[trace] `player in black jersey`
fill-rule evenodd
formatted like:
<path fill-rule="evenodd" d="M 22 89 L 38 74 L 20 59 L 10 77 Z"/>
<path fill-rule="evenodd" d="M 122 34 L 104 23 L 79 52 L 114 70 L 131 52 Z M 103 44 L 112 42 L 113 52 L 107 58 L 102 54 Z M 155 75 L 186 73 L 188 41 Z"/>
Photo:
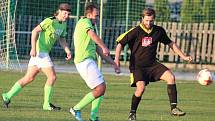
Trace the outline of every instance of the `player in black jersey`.
<path fill-rule="evenodd" d="M 129 69 L 131 73 L 131 86 L 136 88 L 132 98 L 130 114 L 129 115 L 129 121 L 136 121 L 136 111 L 140 101 L 143 93 L 144 93 L 145 87 L 150 82 L 158 81 L 159 80 L 163 80 L 167 82 L 167 92 L 169 97 L 171 109 L 171 114 L 179 116 L 185 115 L 185 113 L 177 107 L 177 92 L 176 88 L 175 77 L 171 70 L 162 64 L 157 61 L 156 56 L 156 51 L 158 43 L 160 42 L 168 46 L 183 59 L 187 61 L 192 61 L 192 56 L 186 56 L 176 44 L 176 43 L 170 40 L 165 31 L 162 27 L 154 25 L 155 13 L 154 9 L 149 8 L 143 9 L 143 11 L 141 24 L 131 29 L 125 33 L 119 36 L 117 40 L 118 43 L 116 49 L 115 62 L 120 66 L 120 54 L 123 47 L 124 47 L 127 43 L 131 52 Z"/>

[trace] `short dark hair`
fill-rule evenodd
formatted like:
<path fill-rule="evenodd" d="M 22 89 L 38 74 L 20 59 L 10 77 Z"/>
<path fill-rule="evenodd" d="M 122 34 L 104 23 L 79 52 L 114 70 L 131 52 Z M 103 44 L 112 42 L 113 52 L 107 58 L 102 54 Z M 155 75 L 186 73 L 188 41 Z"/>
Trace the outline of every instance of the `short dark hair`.
<path fill-rule="evenodd" d="M 84 16 L 85 14 L 85 17 L 88 13 L 92 13 L 94 8 L 98 9 L 97 5 L 94 3 L 90 2 L 86 5 L 85 10 Z"/>
<path fill-rule="evenodd" d="M 154 16 L 155 19 L 155 10 L 151 8 L 145 8 L 142 12 L 142 17 L 147 16 Z"/>
<path fill-rule="evenodd" d="M 58 9 L 67 11 L 71 12 L 71 5 L 68 3 L 61 3 L 58 7 Z"/>
<path fill-rule="evenodd" d="M 64 10 L 70 12 L 71 12 L 71 5 L 68 3 L 62 3 L 60 4 L 59 4 L 58 8 L 54 14 L 54 16 L 57 16 L 58 15 L 60 10 Z"/>

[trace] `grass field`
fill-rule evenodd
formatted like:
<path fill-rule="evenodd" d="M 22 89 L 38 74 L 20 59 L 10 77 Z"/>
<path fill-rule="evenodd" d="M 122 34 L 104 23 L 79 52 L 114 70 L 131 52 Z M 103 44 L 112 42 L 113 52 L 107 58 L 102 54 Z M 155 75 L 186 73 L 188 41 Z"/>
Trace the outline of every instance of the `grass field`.
<path fill-rule="evenodd" d="M 62 110 L 58 112 L 42 111 L 43 95 L 43 89 L 46 77 L 42 74 L 39 74 L 34 82 L 25 87 L 17 96 L 13 98 L 9 109 L 1 108 L 0 113 L 0 121 L 74 121 L 74 119 L 68 112 L 69 108 L 76 104 L 86 93 L 90 91 L 86 86 L 78 74 L 58 73 L 57 82 L 54 89 L 53 103 L 58 105 L 62 107 Z M 185 111 L 186 111 L 187 115 L 180 117 L 174 117 L 169 114 L 169 106 L 168 97 L 166 91 L 166 85 L 164 82 L 160 82 L 152 83 L 148 86 L 138 109 L 137 115 L 138 121 L 215 121 L 215 84 L 208 86 L 200 86 L 197 82 L 191 81 L 185 81 L 177 80 L 178 97 L 179 107 Z M 130 106 L 131 97 L 133 93 L 134 89 L 129 87 L 128 77 L 119 76 L 115 76 L 105 75 L 105 79 L 107 83 L 107 88 L 104 101 L 103 102 L 100 111 L 100 118 L 104 121 L 127 121 L 127 118 Z M 0 71 L 0 93 L 8 91 L 15 82 L 24 75 L 24 73 L 6 72 Z M 82 115 L 85 120 L 88 120 L 90 112 L 90 105 L 82 111 Z"/>

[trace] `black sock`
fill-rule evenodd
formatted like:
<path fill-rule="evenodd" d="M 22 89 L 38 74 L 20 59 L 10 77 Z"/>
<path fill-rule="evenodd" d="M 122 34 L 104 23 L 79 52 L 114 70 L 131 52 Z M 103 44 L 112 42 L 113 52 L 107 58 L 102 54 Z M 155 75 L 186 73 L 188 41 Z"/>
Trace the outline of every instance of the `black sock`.
<path fill-rule="evenodd" d="M 130 113 L 136 113 L 136 111 L 140 101 L 141 101 L 141 97 L 136 97 L 135 94 L 132 96 L 131 109 Z"/>
<path fill-rule="evenodd" d="M 176 108 L 177 104 L 177 93 L 176 84 L 168 84 L 167 86 L 167 90 L 169 98 L 171 109 L 171 110 L 175 108 Z"/>

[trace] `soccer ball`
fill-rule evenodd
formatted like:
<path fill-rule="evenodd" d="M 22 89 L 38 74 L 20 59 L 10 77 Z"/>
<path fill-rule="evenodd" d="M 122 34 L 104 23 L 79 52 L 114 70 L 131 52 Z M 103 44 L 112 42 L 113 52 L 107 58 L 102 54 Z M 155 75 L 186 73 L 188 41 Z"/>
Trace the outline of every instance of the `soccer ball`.
<path fill-rule="evenodd" d="M 201 70 L 198 74 L 197 77 L 198 82 L 202 85 L 208 85 L 212 84 L 213 80 L 213 73 L 209 71 L 211 70 L 206 69 Z"/>

